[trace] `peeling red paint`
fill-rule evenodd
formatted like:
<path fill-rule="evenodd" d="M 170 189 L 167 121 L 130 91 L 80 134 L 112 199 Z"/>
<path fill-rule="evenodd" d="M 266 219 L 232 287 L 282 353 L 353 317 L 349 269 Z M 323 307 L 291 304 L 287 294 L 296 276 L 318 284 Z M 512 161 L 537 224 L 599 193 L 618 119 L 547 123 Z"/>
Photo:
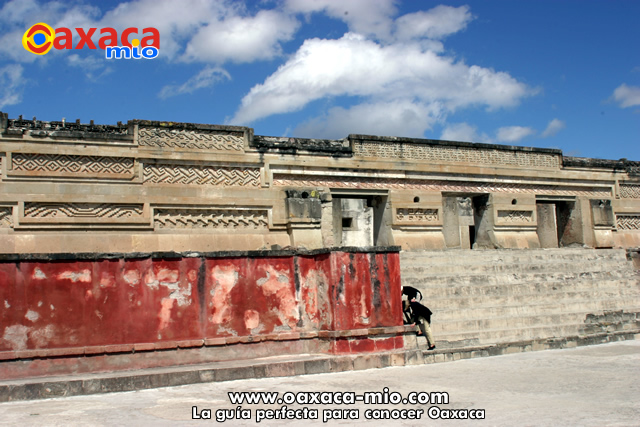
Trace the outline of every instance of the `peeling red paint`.
<path fill-rule="evenodd" d="M 289 271 L 277 271 L 272 265 L 266 265 L 265 270 L 266 276 L 257 280 L 257 285 L 261 287 L 264 294 L 268 297 L 274 299 L 278 302 L 277 307 L 277 312 L 282 324 L 286 324 L 293 329 L 296 325 L 299 319 L 298 307 L 298 303 L 295 297 L 295 289 L 292 289 L 292 279 Z"/>
<path fill-rule="evenodd" d="M 73 261 L 0 263 L 0 351 L 10 351 L 105 346 L 166 341 L 212 340 L 228 337 L 240 338 L 256 334 L 276 337 L 290 334 L 292 340 L 300 334 L 325 330 L 349 330 L 401 324 L 399 260 L 398 253 L 346 253 L 337 251 L 315 255 L 257 257 L 146 259 L 115 259 L 92 261 Z M 334 342 L 332 352 L 354 352 L 397 348 L 398 340 L 365 340 L 341 339 Z"/>
<path fill-rule="evenodd" d="M 257 328 L 259 324 L 260 317 L 258 312 L 254 310 L 246 310 L 244 314 L 244 319 L 246 328 L 250 330 Z"/>
<path fill-rule="evenodd" d="M 160 331 L 168 327 L 169 323 L 171 319 L 171 310 L 175 302 L 175 300 L 171 298 L 164 298 L 161 302 L 161 309 L 158 315 L 160 322 L 158 329 Z"/>
<path fill-rule="evenodd" d="M 229 303 L 229 296 L 231 291 L 238 281 L 238 272 L 231 266 L 223 266 L 225 267 L 216 266 L 211 271 L 211 277 L 213 282 L 213 286 L 210 292 L 212 297 L 210 304 L 212 308 L 212 314 L 210 319 L 211 323 L 220 324 L 228 321 L 231 316 L 232 308 Z"/>
<path fill-rule="evenodd" d="M 87 269 L 79 271 L 65 271 L 58 274 L 57 277 L 58 280 L 62 280 L 66 279 L 71 281 L 75 283 L 76 282 L 83 282 L 88 283 L 92 281 L 91 275 L 91 271 Z"/>

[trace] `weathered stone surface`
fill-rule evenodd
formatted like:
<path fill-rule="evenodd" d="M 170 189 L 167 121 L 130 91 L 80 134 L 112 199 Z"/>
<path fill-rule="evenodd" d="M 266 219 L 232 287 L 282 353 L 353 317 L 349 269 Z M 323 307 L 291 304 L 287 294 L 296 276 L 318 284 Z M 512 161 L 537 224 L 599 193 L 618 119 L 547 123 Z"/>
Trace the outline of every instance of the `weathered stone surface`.
<path fill-rule="evenodd" d="M 251 250 L 290 246 L 309 248 L 346 245 L 400 245 L 407 250 L 460 248 L 532 248 L 553 246 L 557 243 L 545 236 L 558 232 L 557 246 L 582 245 L 593 247 L 640 247 L 640 182 L 638 161 L 565 158 L 560 150 L 410 138 L 351 135 L 341 140 L 327 140 L 254 136 L 252 128 L 201 124 L 135 120 L 117 126 L 17 119 L 0 114 L 0 231 L 4 235 L 0 253 L 61 252 L 68 246 L 79 252 L 213 251 L 222 248 Z M 547 203 L 557 214 L 538 215 L 537 204 Z M 33 216 L 34 207 L 51 206 L 46 215 Z M 607 213 L 593 207 L 605 205 Z"/>

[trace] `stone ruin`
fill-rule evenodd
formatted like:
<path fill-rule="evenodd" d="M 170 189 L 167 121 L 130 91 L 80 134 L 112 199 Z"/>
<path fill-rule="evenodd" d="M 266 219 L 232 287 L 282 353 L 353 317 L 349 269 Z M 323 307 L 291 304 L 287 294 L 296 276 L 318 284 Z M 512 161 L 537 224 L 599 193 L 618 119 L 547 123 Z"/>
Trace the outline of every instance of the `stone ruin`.
<path fill-rule="evenodd" d="M 380 136 L 350 135 L 341 141 L 257 136 L 247 127 L 133 120 L 116 126 L 31 120 L 9 119 L 5 112 L 0 119 L 0 253 L 121 252 L 255 250 L 289 247 L 312 249 L 345 246 L 400 246 L 406 250 L 465 248 L 548 248 L 574 246 L 600 248 L 640 246 L 640 161 L 587 159 L 564 156 L 561 150 Z"/>

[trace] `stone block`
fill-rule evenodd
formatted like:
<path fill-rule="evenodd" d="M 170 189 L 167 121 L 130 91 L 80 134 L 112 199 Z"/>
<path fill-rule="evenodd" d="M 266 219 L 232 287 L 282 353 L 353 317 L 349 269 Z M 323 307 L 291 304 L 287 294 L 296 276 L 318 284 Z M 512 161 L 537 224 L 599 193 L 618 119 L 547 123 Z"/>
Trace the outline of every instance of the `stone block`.
<path fill-rule="evenodd" d="M 349 371 L 354 369 L 354 362 L 352 358 L 348 356 L 338 356 L 330 358 L 330 362 L 331 368 L 331 372 L 338 372 Z"/>
<path fill-rule="evenodd" d="M 246 367 L 224 368 L 216 369 L 215 374 L 215 381 L 229 381 L 243 379 L 253 378 L 254 376 L 253 367 L 249 366 L 250 367 Z M 272 374 L 267 376 L 273 376 Z"/>
<path fill-rule="evenodd" d="M 326 359 L 313 360 L 305 361 L 304 364 L 304 374 L 313 374 L 326 373 L 331 371 L 331 365 L 330 361 L 327 357 Z"/>
<path fill-rule="evenodd" d="M 353 370 L 361 370 L 378 368 L 382 368 L 382 362 L 379 354 L 373 354 L 369 355 L 360 355 L 354 358 L 353 365 Z"/>
<path fill-rule="evenodd" d="M 275 363 L 267 365 L 266 370 L 266 377 L 275 377 L 292 376 L 296 375 L 296 365 L 292 362 L 278 362 L 280 363 Z"/>

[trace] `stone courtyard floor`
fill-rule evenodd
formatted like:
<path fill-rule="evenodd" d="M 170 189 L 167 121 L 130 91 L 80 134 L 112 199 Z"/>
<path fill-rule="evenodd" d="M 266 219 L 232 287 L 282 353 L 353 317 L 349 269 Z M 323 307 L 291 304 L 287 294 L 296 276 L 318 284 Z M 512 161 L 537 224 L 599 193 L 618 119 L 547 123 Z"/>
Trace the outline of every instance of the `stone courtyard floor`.
<path fill-rule="evenodd" d="M 27 401 L 0 403 L 0 425 L 91 426 L 181 426 L 221 424 L 223 417 L 229 418 L 223 424 L 248 426 L 263 425 L 286 425 L 295 426 L 373 424 L 380 426 L 442 425 L 447 426 L 640 426 L 640 340 L 568 349 L 532 352 L 423 365 L 301 376 L 229 381 L 129 392 Z M 228 392 L 277 392 L 283 403 L 231 403 Z M 391 401 L 400 398 L 400 404 L 359 402 L 366 392 L 380 392 L 375 398 Z M 403 403 L 404 399 L 417 399 L 424 404 Z M 485 420 L 459 418 L 483 416 Z M 340 401 L 357 400 L 353 405 Z M 287 403 L 297 399 L 298 403 Z"/>

